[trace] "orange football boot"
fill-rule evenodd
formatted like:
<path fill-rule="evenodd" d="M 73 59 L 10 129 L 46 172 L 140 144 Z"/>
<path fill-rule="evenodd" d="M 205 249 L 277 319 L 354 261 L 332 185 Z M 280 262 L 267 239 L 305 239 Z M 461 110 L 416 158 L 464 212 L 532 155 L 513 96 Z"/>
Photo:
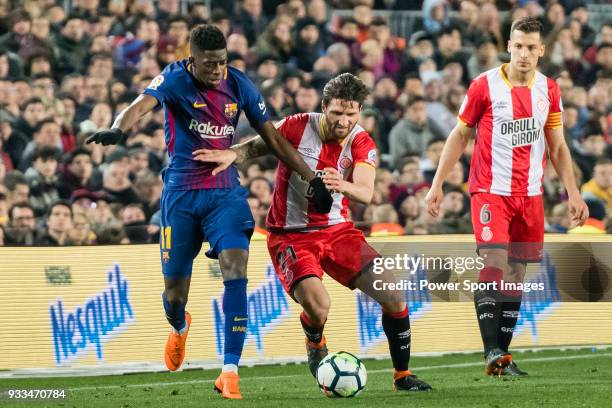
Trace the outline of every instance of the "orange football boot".
<path fill-rule="evenodd" d="M 240 378 L 236 372 L 230 371 L 228 372 L 222 372 L 216 380 L 214 386 L 214 390 L 222 394 L 223 397 L 227 399 L 243 399 L 239 387 L 239 382 Z"/>
<path fill-rule="evenodd" d="M 164 359 L 166 366 L 170 371 L 177 371 L 181 366 L 185 356 L 185 347 L 189 329 L 190 329 L 192 319 L 190 313 L 186 311 L 185 314 L 185 318 L 187 326 L 187 330 L 181 335 L 175 332 L 175 330 L 171 330 L 165 348 Z"/>

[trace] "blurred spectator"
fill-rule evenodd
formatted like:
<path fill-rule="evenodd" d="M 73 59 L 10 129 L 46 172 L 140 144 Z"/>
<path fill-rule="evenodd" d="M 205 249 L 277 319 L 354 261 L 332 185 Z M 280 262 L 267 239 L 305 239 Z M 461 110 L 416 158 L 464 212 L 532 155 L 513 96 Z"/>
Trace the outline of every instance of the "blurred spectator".
<path fill-rule="evenodd" d="M 6 197 L 9 207 L 17 203 L 24 203 L 29 201 L 30 188 L 26 178 L 20 171 L 16 170 L 9 173 L 7 173 L 4 179 L 4 185 L 6 188 Z"/>
<path fill-rule="evenodd" d="M 5 231 L 5 245 L 26 246 L 30 246 L 34 245 L 36 237 L 35 235 L 36 229 L 36 220 L 33 207 L 26 202 L 13 204 L 9 211 L 9 222 L 8 227 Z"/>
<path fill-rule="evenodd" d="M 592 197 L 603 201 L 608 209 L 612 209 L 612 159 L 605 157 L 598 160 L 594 167 L 592 180 L 591 179 L 582 186 L 581 191 L 583 196 L 587 198 Z"/>
<path fill-rule="evenodd" d="M 73 72 L 83 72 L 85 66 L 89 43 L 89 39 L 85 31 L 84 21 L 77 14 L 73 14 L 66 17 L 62 24 L 61 29 L 54 39 L 54 43 L 58 49 L 58 71 L 62 74 L 67 74 Z"/>
<path fill-rule="evenodd" d="M 286 21 L 279 19 L 274 19 L 268 26 L 262 35 L 257 40 L 255 47 L 255 53 L 258 55 L 271 55 L 283 63 L 288 62 L 293 49 L 293 39 L 291 33 L 291 25 Z"/>
<path fill-rule="evenodd" d="M 96 242 L 96 237 L 95 233 L 91 230 L 91 226 L 88 219 L 86 215 L 82 213 L 75 213 L 73 216 L 73 227 L 69 233 L 69 238 L 73 243 L 73 244 L 78 246 L 85 245 L 94 245 Z"/>
<path fill-rule="evenodd" d="M 131 182 L 129 178 L 129 169 L 127 163 L 122 163 L 123 158 L 127 159 L 127 151 L 116 152 L 116 153 L 108 159 L 108 164 L 103 173 L 103 189 L 105 193 L 112 197 L 113 201 L 117 202 L 124 206 L 130 204 L 139 203 L 140 199 L 134 190 Z"/>
<path fill-rule="evenodd" d="M 409 101 L 403 117 L 390 131 L 389 140 L 390 153 L 392 157 L 392 162 L 396 167 L 406 152 L 414 152 L 421 154 L 424 152 L 430 140 L 437 136 L 431 128 L 427 118 L 426 110 L 427 106 L 426 100 L 422 97 L 416 96 Z"/>
<path fill-rule="evenodd" d="M 35 244 L 41 246 L 64 246 L 73 245 L 73 243 L 70 239 L 69 235 L 72 228 L 72 209 L 69 203 L 65 201 L 58 201 L 51 205 L 48 212 L 46 222 L 46 227 L 42 232 L 40 237 L 36 240 Z"/>
<path fill-rule="evenodd" d="M 568 206 L 566 202 L 562 202 L 557 204 L 553 207 L 550 215 L 548 218 L 548 224 L 546 230 L 547 232 L 558 233 L 567 233 L 570 227 L 571 223 L 570 214 L 569 216 Z"/>
<path fill-rule="evenodd" d="M 190 56 L 189 41 L 189 23 L 187 19 L 183 17 L 177 16 L 171 18 L 168 23 L 169 26 L 168 31 L 169 36 L 173 38 L 176 42 L 175 60 L 179 60 L 187 58 Z"/>
<path fill-rule="evenodd" d="M 259 176 L 252 179 L 248 187 L 249 192 L 259 199 L 262 204 L 268 206 L 271 204 L 272 198 L 272 187 L 269 181 L 264 177 Z"/>
<path fill-rule="evenodd" d="M 426 183 L 430 184 L 437 168 L 445 141 L 445 138 L 432 138 L 428 143 L 425 153 L 424 157 L 421 161 L 420 166 L 422 172 Z"/>
<path fill-rule="evenodd" d="M 159 201 L 161 197 L 162 187 L 162 182 L 159 176 L 148 170 L 138 172 L 134 181 L 134 189 L 143 204 L 143 208 L 147 219 L 150 219 L 153 214 L 159 209 Z"/>
<path fill-rule="evenodd" d="M 60 174 L 60 187 L 59 191 L 61 199 L 69 199 L 75 189 L 86 189 L 90 191 L 99 191 L 102 187 L 102 180 L 100 172 L 96 169 L 94 171 L 91 152 L 83 148 L 77 148 L 68 155 L 64 166 L 62 174 Z"/>
<path fill-rule="evenodd" d="M 469 58 L 467 64 L 469 77 L 474 78 L 484 72 L 499 66 L 502 65 L 497 51 L 496 41 L 493 37 L 487 36 L 482 36 L 475 41 L 476 52 Z"/>
<path fill-rule="evenodd" d="M 315 61 L 325 54 L 326 44 L 323 43 L 317 23 L 312 17 L 306 17 L 297 21 L 294 28 L 295 32 L 295 39 L 291 62 L 298 68 L 307 72 L 311 72 Z"/>
<path fill-rule="evenodd" d="M 303 84 L 297 91 L 294 102 L 295 106 L 286 114 L 304 113 L 311 112 L 315 112 L 320 110 L 320 98 L 318 93 L 316 89 L 309 84 Z"/>
<path fill-rule="evenodd" d="M 60 198 L 58 190 L 59 186 L 57 173 L 58 163 L 61 156 L 61 152 L 57 147 L 49 146 L 39 146 L 34 151 L 32 155 L 32 166 L 26 170 L 25 175 L 30 187 L 30 202 L 35 212 L 36 216 L 43 216 L 47 211 L 49 206 Z"/>
<path fill-rule="evenodd" d="M 449 25 L 449 4 L 444 0 L 425 0 L 422 7 L 424 27 L 429 34 L 438 35 L 443 29 Z"/>
<path fill-rule="evenodd" d="M 123 224 L 130 243 L 137 244 L 143 244 L 151 242 L 149 234 L 147 230 L 148 223 L 143 208 L 141 204 L 130 204 L 125 206 L 121 212 L 121 221 Z"/>
<path fill-rule="evenodd" d="M 240 6 L 239 10 L 234 20 L 235 25 L 242 28 L 242 32 L 243 32 L 248 41 L 249 47 L 254 45 L 256 40 L 265 30 L 268 22 L 262 11 L 262 0 L 242 0 Z"/>
<path fill-rule="evenodd" d="M 444 189 L 444 196 L 441 205 L 441 209 L 444 215 L 436 225 L 432 225 L 429 229 L 430 233 L 437 234 L 465 234 L 472 233 L 472 225 L 466 207 L 467 198 L 461 187 L 447 185 Z"/>
<path fill-rule="evenodd" d="M 107 245 L 130 244 L 129 238 L 128 238 L 124 227 L 119 221 L 113 221 L 109 223 L 102 226 L 97 233 L 97 239 L 96 237 L 97 244 L 102 245 Z"/>

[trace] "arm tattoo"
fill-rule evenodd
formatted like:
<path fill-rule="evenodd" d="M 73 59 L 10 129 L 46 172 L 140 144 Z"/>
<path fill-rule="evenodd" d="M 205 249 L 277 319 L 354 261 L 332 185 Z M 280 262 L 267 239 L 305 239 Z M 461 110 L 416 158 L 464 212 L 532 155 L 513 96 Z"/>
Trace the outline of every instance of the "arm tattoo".
<path fill-rule="evenodd" d="M 237 163 L 241 163 L 257 157 L 263 156 L 269 152 L 268 148 L 261 136 L 256 136 L 256 137 L 237 145 L 231 147 L 231 149 L 235 151 L 237 155 L 235 162 Z"/>

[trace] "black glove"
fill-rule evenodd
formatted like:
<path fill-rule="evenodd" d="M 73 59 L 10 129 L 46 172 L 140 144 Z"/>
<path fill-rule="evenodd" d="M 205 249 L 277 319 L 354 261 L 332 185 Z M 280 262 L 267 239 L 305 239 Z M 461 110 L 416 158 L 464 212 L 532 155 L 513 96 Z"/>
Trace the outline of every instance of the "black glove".
<path fill-rule="evenodd" d="M 332 207 L 333 201 L 331 194 L 327 189 L 323 181 L 320 177 L 316 177 L 311 180 L 309 184 L 312 190 L 312 199 L 315 211 L 319 213 L 329 213 Z"/>
<path fill-rule="evenodd" d="M 95 133 L 87 139 L 86 143 L 96 143 L 101 144 L 105 146 L 110 145 L 115 145 L 122 141 L 125 135 L 121 129 L 117 128 L 113 128 L 108 130 L 102 130 Z"/>

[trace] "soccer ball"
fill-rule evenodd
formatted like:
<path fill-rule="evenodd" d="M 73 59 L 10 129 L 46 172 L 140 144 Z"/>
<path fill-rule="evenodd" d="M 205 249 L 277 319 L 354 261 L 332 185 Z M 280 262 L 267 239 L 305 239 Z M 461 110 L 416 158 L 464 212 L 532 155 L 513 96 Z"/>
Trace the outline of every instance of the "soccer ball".
<path fill-rule="evenodd" d="M 348 352 L 340 351 L 341 352 L 329 354 L 321 361 L 317 369 L 317 380 L 320 390 L 328 397 L 353 397 L 358 395 L 364 388 L 366 384 L 367 378 L 366 368 L 359 358 Z"/>

